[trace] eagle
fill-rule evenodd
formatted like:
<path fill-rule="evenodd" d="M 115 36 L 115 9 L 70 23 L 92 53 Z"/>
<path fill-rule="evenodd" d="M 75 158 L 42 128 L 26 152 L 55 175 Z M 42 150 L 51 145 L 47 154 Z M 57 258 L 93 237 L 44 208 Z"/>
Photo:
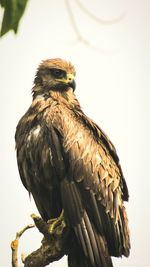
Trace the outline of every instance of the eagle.
<path fill-rule="evenodd" d="M 31 105 L 25 114 L 20 120 L 17 126 L 15 136 L 18 167 L 21 179 L 24 186 L 33 197 L 38 210 L 43 220 L 47 222 L 49 219 L 58 218 L 63 211 L 64 220 L 67 228 L 71 234 L 71 239 L 67 241 L 69 245 L 68 253 L 68 267 L 113 267 L 111 256 L 120 257 L 123 255 L 128 257 L 130 249 L 130 236 L 128 226 L 128 221 L 124 201 L 128 201 L 129 196 L 127 185 L 120 164 L 115 147 L 100 127 L 93 121 L 85 115 L 75 95 L 75 67 L 69 62 L 59 58 L 43 60 L 37 70 L 32 91 L 33 100 Z"/>

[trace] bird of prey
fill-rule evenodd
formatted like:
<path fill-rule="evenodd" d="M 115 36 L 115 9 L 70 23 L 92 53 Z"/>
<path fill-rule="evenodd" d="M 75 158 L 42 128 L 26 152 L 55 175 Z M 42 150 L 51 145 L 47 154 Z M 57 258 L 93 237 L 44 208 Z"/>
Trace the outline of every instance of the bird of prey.
<path fill-rule="evenodd" d="M 64 219 L 68 229 L 72 234 L 73 242 L 70 243 L 70 248 L 68 251 L 68 267 L 109 267 L 113 266 L 111 256 L 121 257 L 123 255 L 128 257 L 130 248 L 130 240 L 128 226 L 128 221 L 124 201 L 128 201 L 128 190 L 115 148 L 105 133 L 90 119 L 84 114 L 74 93 L 75 87 L 75 71 L 74 67 L 71 63 L 59 58 L 42 61 L 38 68 L 34 82 L 34 86 L 32 90 L 33 100 L 31 105 L 25 114 L 18 123 L 15 136 L 16 140 L 17 159 L 19 171 L 22 182 L 25 187 L 32 195 L 40 214 L 45 221 L 54 218 L 58 218 L 63 210 L 64 214 Z"/>

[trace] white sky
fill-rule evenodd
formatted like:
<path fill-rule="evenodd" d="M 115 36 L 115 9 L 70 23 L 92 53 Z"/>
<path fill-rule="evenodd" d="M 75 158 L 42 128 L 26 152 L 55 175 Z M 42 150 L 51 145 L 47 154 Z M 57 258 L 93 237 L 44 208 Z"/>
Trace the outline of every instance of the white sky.
<path fill-rule="evenodd" d="M 9 246 L 10 242 L 14 237 L 16 232 L 27 224 L 32 222 L 29 215 L 36 211 L 33 201 L 29 201 L 28 194 L 21 183 L 17 169 L 14 138 L 15 130 L 18 121 L 31 103 L 31 90 L 36 69 L 41 60 L 56 57 L 68 59 L 75 65 L 77 72 L 77 85 L 76 94 L 86 114 L 97 122 L 105 131 L 116 146 L 129 189 L 130 195 L 130 201 L 127 206 L 131 236 L 132 248 L 130 258 L 114 259 L 115 267 L 121 267 L 125 266 L 132 267 L 150 266 L 149 248 L 150 236 L 150 199 L 149 154 L 150 144 L 149 140 L 150 130 L 150 50 L 150 0 L 144 0 L 117 0 L 111 1 L 81 0 L 82 3 L 96 15 L 104 19 L 111 19 L 125 12 L 126 16 L 120 22 L 110 25 L 101 25 L 84 14 L 75 3 L 75 0 L 70 0 L 76 20 L 76 25 L 84 37 L 94 46 L 100 49 L 92 49 L 81 42 L 77 42 L 77 38 L 70 22 L 64 0 L 43 1 L 30 0 L 24 16 L 20 24 L 19 31 L 17 37 L 11 32 L 0 40 L 0 114 L 1 136 L 0 171 L 1 175 L 0 186 L 1 190 L 0 197 L 0 210 L 1 214 L 0 225 L 0 266 L 11 266 L 11 252 Z M 40 246 L 41 235 L 35 230 L 29 230 L 21 240 L 20 251 L 29 253 Z M 66 267 L 66 258 L 51 265 Z"/>

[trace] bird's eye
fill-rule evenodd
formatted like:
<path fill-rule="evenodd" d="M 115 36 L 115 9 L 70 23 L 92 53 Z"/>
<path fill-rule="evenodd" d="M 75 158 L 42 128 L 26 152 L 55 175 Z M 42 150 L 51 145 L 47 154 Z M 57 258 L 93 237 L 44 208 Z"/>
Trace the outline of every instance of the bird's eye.
<path fill-rule="evenodd" d="M 59 69 L 51 69 L 51 71 L 52 75 L 56 77 L 57 78 L 62 78 L 64 75 L 64 71 L 63 71 Z"/>

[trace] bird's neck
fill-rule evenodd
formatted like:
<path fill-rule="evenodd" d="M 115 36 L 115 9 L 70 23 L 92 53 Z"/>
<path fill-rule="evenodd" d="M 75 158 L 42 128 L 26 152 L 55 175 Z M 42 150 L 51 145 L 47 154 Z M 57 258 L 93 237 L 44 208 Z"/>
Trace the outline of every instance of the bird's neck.
<path fill-rule="evenodd" d="M 58 104 L 63 104 L 69 107 L 70 108 L 74 108 L 80 110 L 80 105 L 76 97 L 72 88 L 67 88 L 69 89 L 61 91 L 57 90 L 51 90 L 46 92 L 42 92 L 40 95 L 41 90 L 37 91 L 35 89 L 33 96 L 33 102 L 39 101 L 40 99 L 41 97 L 42 99 L 42 103 L 44 98 L 46 102 L 53 101 L 60 103 Z"/>
<path fill-rule="evenodd" d="M 68 106 L 72 107 L 76 107 L 80 106 L 78 100 L 77 100 L 72 88 L 68 88 L 67 90 L 61 92 L 59 91 L 51 91 L 50 95 L 52 99 L 53 99 L 61 104 L 62 103 L 67 105 Z"/>

